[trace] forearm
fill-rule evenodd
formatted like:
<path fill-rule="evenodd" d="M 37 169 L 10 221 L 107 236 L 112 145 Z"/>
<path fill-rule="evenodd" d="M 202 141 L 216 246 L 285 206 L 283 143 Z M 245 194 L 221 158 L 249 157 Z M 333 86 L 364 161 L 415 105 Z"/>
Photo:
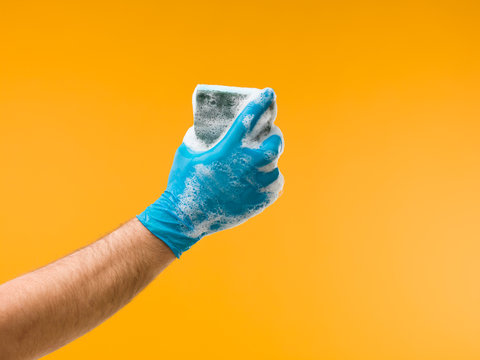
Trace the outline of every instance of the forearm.
<path fill-rule="evenodd" d="M 0 286 L 0 359 L 33 359 L 50 352 L 60 347 L 85 333 L 105 320 L 126 304 L 174 260 L 175 256 L 165 244 L 150 233 L 137 219 L 133 219 L 115 231 L 94 243 L 70 255 L 40 269 L 15 279 Z"/>

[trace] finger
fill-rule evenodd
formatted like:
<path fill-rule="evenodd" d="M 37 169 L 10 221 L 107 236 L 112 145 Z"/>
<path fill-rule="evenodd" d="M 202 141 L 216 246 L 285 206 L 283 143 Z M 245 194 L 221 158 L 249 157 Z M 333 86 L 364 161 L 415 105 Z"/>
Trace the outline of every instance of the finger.
<path fill-rule="evenodd" d="M 259 93 L 253 100 L 249 102 L 237 117 L 222 141 L 228 143 L 239 143 L 245 136 L 248 132 L 252 130 L 264 112 L 268 109 L 275 97 L 274 91 L 270 88 L 266 88 Z"/>
<path fill-rule="evenodd" d="M 252 157 L 253 162 L 256 166 L 260 168 L 272 163 L 273 162 L 278 159 L 283 150 L 283 139 L 280 132 L 278 133 L 281 135 L 275 134 L 270 136 L 257 148 L 244 148 L 245 152 Z M 274 165 L 272 169 L 275 167 Z"/>
<path fill-rule="evenodd" d="M 251 156 L 254 164 L 258 167 L 262 167 L 268 164 L 277 159 L 283 148 L 283 143 L 282 138 L 278 135 L 272 135 L 264 141 L 258 148 L 244 148 L 244 151 Z"/>
<path fill-rule="evenodd" d="M 259 149 L 254 149 L 255 153 L 254 160 L 257 167 L 262 167 L 276 160 L 277 160 L 283 149 L 283 139 L 278 135 L 271 135 L 260 145 Z"/>
<path fill-rule="evenodd" d="M 257 184 L 258 184 L 262 187 L 266 187 L 274 182 L 278 178 L 280 173 L 278 167 L 273 170 L 268 172 L 264 172 L 258 171 L 256 174 L 256 178 Z"/>

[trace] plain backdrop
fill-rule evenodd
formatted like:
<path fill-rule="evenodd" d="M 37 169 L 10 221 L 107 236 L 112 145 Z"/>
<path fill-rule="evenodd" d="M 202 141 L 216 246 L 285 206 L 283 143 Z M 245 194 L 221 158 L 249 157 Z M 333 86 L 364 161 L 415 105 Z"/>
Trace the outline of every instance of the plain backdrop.
<path fill-rule="evenodd" d="M 287 182 L 281 199 L 265 212 L 240 227 L 204 239 L 172 265 L 132 303 L 94 331 L 47 358 L 52 360 L 97 359 L 337 359 L 341 360 L 378 359 L 480 359 L 480 131 L 479 4 L 475 1 L 119 1 L 13 1 L 0 2 L 0 282 L 9 280 L 94 241 L 143 210 L 163 192 L 173 156 L 192 120 L 191 95 L 197 83 L 274 88 L 278 97 L 278 124 L 284 132 L 286 148 L 279 164 Z"/>

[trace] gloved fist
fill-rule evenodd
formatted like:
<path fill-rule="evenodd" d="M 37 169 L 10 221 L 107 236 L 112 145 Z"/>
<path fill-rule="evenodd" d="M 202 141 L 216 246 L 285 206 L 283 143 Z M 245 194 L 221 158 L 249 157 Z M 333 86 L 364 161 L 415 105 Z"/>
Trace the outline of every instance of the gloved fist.
<path fill-rule="evenodd" d="M 183 142 L 177 150 L 169 176 L 167 188 L 160 198 L 137 217 L 142 224 L 157 237 L 166 243 L 177 257 L 206 235 L 238 225 L 262 211 L 277 199 L 283 187 L 283 178 L 276 165 L 283 148 L 282 135 L 278 128 L 274 127 L 273 134 L 268 137 L 257 147 L 251 147 L 246 140 L 262 115 L 274 100 L 275 95 L 272 89 L 267 88 L 244 108 L 223 138 L 211 149 L 201 152 L 193 151 Z"/>

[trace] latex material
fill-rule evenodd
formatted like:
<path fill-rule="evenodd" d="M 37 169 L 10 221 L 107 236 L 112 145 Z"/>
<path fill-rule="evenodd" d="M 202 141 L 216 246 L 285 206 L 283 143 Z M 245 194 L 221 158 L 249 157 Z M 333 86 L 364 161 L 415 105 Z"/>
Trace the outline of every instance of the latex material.
<path fill-rule="evenodd" d="M 194 152 L 183 143 L 177 150 L 170 173 L 167 188 L 160 198 L 137 217 L 143 225 L 157 237 L 166 243 L 177 257 L 206 235 L 235 226 L 260 212 L 276 200 L 283 185 L 283 179 L 275 163 L 283 148 L 282 137 L 276 134 L 270 136 L 257 148 L 242 147 L 242 141 L 255 126 L 258 120 L 274 100 L 275 95 L 272 89 L 266 88 L 245 107 L 221 141 L 212 148 L 203 152 Z M 261 168 L 270 163 L 275 165 L 267 171 Z"/>

